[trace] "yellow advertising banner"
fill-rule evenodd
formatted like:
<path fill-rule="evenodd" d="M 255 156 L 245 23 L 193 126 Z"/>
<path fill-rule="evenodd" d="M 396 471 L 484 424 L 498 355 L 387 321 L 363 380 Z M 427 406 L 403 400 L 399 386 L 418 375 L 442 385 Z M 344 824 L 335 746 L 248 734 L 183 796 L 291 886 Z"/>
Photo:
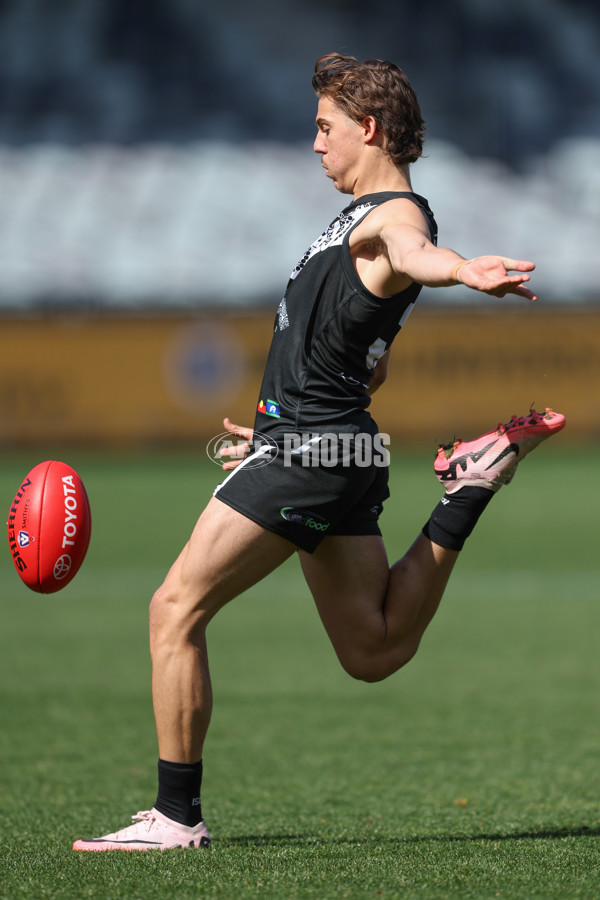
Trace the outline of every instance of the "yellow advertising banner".
<path fill-rule="evenodd" d="M 392 349 L 388 381 L 373 399 L 372 411 L 382 430 L 409 438 L 445 441 L 454 436 L 471 437 L 533 407 L 539 410 L 549 407 L 566 414 L 568 426 L 561 440 L 600 437 L 600 311 L 558 311 L 531 304 L 502 311 L 474 313 L 449 313 L 427 309 L 413 315 Z"/>
<path fill-rule="evenodd" d="M 225 414 L 240 424 L 252 424 L 257 403 L 261 376 L 272 332 L 273 314 L 202 315 L 183 317 L 64 317 L 4 319 L 0 322 L 0 439 L 3 447 L 71 442 L 96 445 L 161 444 L 203 441 L 220 432 Z M 588 438 L 600 435 L 600 313 L 592 311 L 558 311 L 534 305 L 495 312 L 450 312 L 424 307 L 412 316 L 393 347 L 388 380 L 373 399 L 372 410 L 381 430 L 410 442 L 446 440 L 454 435 L 471 436 L 529 408 L 551 406 L 566 414 L 570 438 Z"/>

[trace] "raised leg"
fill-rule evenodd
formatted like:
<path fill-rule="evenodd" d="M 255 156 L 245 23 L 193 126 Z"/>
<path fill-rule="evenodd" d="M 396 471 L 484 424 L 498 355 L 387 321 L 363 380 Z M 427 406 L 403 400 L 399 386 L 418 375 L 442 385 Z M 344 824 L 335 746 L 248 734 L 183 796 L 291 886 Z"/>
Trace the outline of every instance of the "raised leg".
<path fill-rule="evenodd" d="M 342 665 L 352 676 L 367 681 L 378 681 L 393 673 L 409 661 L 415 653 L 425 630 L 437 609 L 459 552 L 440 547 L 421 534 L 405 555 L 389 569 L 382 538 L 375 536 L 327 537 L 313 555 L 300 551 L 301 565 L 321 618 Z"/>

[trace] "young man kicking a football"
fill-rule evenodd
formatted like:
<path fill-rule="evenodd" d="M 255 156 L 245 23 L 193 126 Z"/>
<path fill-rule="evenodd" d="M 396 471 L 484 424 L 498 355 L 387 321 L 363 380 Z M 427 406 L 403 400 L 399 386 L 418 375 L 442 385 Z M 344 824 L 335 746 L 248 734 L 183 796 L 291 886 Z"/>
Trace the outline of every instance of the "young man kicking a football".
<path fill-rule="evenodd" d="M 364 447 L 376 448 L 379 431 L 368 413 L 369 393 L 384 380 L 388 349 L 407 317 L 422 286 L 447 287 L 459 283 L 499 298 L 511 293 L 529 300 L 538 299 L 527 286 L 534 263 L 492 255 L 466 260 L 451 249 L 436 247 L 436 225 L 426 200 L 412 191 L 408 167 L 421 156 L 424 128 L 416 97 L 400 68 L 380 60 L 360 61 L 333 53 L 318 60 L 312 84 L 318 97 L 316 152 L 336 189 L 354 198 L 309 249 L 293 271 L 277 314 L 254 426 L 267 440 L 241 461 L 228 461 L 229 473 L 201 515 L 186 546 L 151 601 L 150 615 L 153 699 L 159 751 L 158 795 L 153 808 L 134 817 L 134 824 L 96 839 L 75 841 L 74 850 L 138 850 L 209 846 L 210 836 L 202 815 L 200 797 L 203 746 L 211 715 L 212 699 L 206 640 L 207 625 L 220 608 L 274 570 L 296 551 L 318 611 L 342 666 L 355 678 L 376 682 L 396 672 L 412 658 L 436 610 L 461 549 L 485 508 L 527 453 L 566 424 L 563 416 L 548 410 L 517 417 L 470 442 L 457 442 L 439 450 L 433 469 L 446 491 L 407 553 L 390 567 L 377 521 L 388 492 L 387 468 L 375 451 L 365 466 Z M 230 430 L 252 440 L 252 431 L 227 424 Z"/>

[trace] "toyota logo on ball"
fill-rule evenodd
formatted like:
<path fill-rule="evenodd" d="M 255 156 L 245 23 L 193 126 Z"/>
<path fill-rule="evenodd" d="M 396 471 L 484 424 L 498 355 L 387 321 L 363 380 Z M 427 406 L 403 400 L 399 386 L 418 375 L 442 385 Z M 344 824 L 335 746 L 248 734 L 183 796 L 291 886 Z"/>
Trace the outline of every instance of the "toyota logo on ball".
<path fill-rule="evenodd" d="M 267 465 L 275 459 L 279 451 L 278 445 L 272 438 L 259 432 L 254 432 L 252 441 L 232 437 L 231 433 L 223 432 L 209 440 L 206 450 L 209 459 L 219 466 L 226 462 L 236 460 L 243 461 L 244 468 L 256 468 Z"/>
<path fill-rule="evenodd" d="M 58 558 L 55 563 L 53 572 L 55 580 L 61 580 L 67 577 L 71 569 L 71 565 L 72 563 L 71 558 L 68 554 L 64 554 Z"/>

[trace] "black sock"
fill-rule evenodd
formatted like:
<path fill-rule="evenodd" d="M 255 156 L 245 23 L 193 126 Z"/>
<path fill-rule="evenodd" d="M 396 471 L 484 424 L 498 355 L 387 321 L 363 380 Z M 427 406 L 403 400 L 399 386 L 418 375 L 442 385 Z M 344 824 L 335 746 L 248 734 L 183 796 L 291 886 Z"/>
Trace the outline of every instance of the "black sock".
<path fill-rule="evenodd" d="M 183 825 L 192 826 L 198 825 L 202 818 L 201 801 L 202 761 L 195 763 L 174 763 L 159 759 L 158 766 L 158 796 L 154 805 L 157 810 L 167 817 Z"/>
<path fill-rule="evenodd" d="M 465 486 L 454 493 L 445 495 L 434 509 L 430 518 L 422 530 L 424 535 L 433 542 L 443 547 L 458 551 L 462 550 L 464 544 L 471 533 L 481 515 L 494 495 L 494 492 L 486 488 Z"/>

